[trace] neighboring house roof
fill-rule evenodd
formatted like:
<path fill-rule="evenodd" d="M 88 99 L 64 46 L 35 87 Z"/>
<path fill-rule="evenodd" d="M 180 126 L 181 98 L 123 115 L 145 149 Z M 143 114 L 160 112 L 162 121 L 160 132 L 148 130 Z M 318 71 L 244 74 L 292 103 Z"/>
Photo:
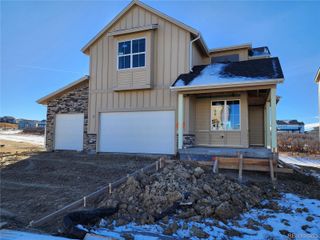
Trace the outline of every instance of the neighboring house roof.
<path fill-rule="evenodd" d="M 250 49 L 252 48 L 252 44 L 250 43 L 246 43 L 244 44 L 239 45 L 227 46 L 229 47 L 214 48 L 209 50 L 210 53 L 213 53 L 225 51 L 235 50 L 242 49 Z"/>
<path fill-rule="evenodd" d="M 319 66 L 315 79 L 315 80 L 318 84 L 320 81 L 320 68 Z"/>
<path fill-rule="evenodd" d="M 228 87 L 252 85 L 267 84 L 273 84 L 282 82 L 284 78 L 279 60 L 276 56 L 275 58 L 269 58 L 227 63 L 218 63 L 206 65 L 195 66 L 192 72 L 180 75 L 171 87 L 171 89 L 178 89 L 201 88 L 212 88 L 228 86 Z"/>
<path fill-rule="evenodd" d="M 134 6 L 136 5 L 149 11 L 157 15 L 162 18 L 163 18 L 172 23 L 182 28 L 196 36 L 200 35 L 200 42 L 203 48 L 208 55 L 208 51 L 209 52 L 207 47 L 199 31 L 175 19 L 151 7 L 137 0 L 134 0 L 126 7 L 110 22 L 94 37 L 81 49 L 82 52 L 87 54 L 90 47 L 95 41 L 99 39 L 102 35 L 106 33 L 111 26 L 116 22 L 127 12 Z"/>
<path fill-rule="evenodd" d="M 262 47 L 259 47 L 253 48 L 249 50 L 249 56 L 264 56 L 269 55 L 271 54 L 268 47 L 266 46 Z"/>
<path fill-rule="evenodd" d="M 41 104 L 46 105 L 48 101 L 59 96 L 60 96 L 65 93 L 75 88 L 84 83 L 84 82 L 89 80 L 89 76 L 87 75 L 86 75 L 81 78 L 53 92 L 37 100 L 37 103 Z"/>
<path fill-rule="evenodd" d="M 304 122 L 300 122 L 296 120 L 277 120 L 277 124 L 280 125 L 304 125 Z"/>

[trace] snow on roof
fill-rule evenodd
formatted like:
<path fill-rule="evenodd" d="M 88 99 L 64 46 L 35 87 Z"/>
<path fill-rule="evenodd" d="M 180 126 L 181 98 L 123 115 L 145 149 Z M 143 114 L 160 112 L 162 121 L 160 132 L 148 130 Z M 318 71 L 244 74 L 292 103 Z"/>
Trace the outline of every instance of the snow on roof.
<path fill-rule="evenodd" d="M 196 66 L 194 67 L 192 72 L 185 74 L 180 75 L 176 81 L 172 86 L 174 88 L 201 86 L 207 86 L 241 84 L 260 82 L 263 82 L 273 80 L 282 79 L 283 77 L 282 70 L 278 58 L 270 58 L 266 59 L 261 59 L 246 61 L 227 63 L 217 63 L 208 65 Z"/>
<path fill-rule="evenodd" d="M 251 81 L 260 79 L 261 80 L 267 79 L 266 77 L 254 78 L 243 77 L 225 76 L 224 77 L 223 72 L 225 68 L 228 64 L 225 64 L 219 63 L 217 64 L 212 64 L 207 66 L 201 71 L 199 75 L 192 80 L 188 85 L 189 86 L 204 86 L 211 85 L 224 84 L 228 84 Z M 179 79 L 175 84 L 174 86 L 177 87 L 181 86 L 185 86 L 185 81 L 181 79 Z"/>

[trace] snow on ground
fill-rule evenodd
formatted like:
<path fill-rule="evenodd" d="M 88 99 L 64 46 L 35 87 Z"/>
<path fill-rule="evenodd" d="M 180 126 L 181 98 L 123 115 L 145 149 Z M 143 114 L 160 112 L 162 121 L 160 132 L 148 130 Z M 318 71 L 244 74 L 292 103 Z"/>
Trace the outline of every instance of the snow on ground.
<path fill-rule="evenodd" d="M 263 239 L 287 239 L 289 234 L 295 234 L 295 239 L 320 239 L 320 200 L 303 198 L 293 194 L 284 194 L 280 200 L 275 200 L 282 208 L 278 211 L 267 208 L 263 209 L 253 209 L 246 213 L 241 215 L 239 220 L 235 221 L 230 221 L 226 224 L 209 219 L 204 220 L 202 223 L 194 222 L 186 222 L 182 220 L 177 222 L 179 228 L 173 236 L 164 235 L 163 232 L 167 225 L 153 224 L 155 225 L 137 225 L 132 223 L 122 226 L 114 226 L 112 230 L 104 228 L 96 229 L 86 236 L 85 240 L 98 240 L 100 236 L 105 236 L 112 237 L 116 239 L 124 239 L 121 235 L 128 233 L 132 234 L 135 240 L 146 239 L 200 239 L 191 234 L 193 226 L 198 227 L 210 235 L 209 239 L 225 239 L 225 229 L 234 230 L 240 232 L 243 236 L 229 235 L 229 239 L 235 240 L 242 239 L 256 240 Z"/>
<path fill-rule="evenodd" d="M 0 240 L 69 240 L 68 238 L 56 237 L 49 235 L 39 234 L 26 232 L 10 230 L 9 230 L 4 229 L 0 230 Z"/>
<path fill-rule="evenodd" d="M 294 157 L 280 154 L 279 157 L 280 160 L 286 163 L 300 166 L 309 167 L 320 168 L 320 158 L 318 159 L 313 159 L 306 157 Z"/>
<path fill-rule="evenodd" d="M 22 134 L 21 131 L 22 130 L 0 130 L 0 140 L 6 140 L 20 142 L 25 142 L 37 145 L 44 145 L 44 137 L 45 136 L 41 135 Z"/>

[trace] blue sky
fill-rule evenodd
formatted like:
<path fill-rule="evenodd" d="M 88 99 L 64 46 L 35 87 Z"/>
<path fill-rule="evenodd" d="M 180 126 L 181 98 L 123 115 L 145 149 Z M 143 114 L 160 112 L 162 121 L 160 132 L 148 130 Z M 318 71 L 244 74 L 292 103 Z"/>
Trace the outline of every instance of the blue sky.
<path fill-rule="evenodd" d="M 75 80 L 88 73 L 88 57 L 79 50 L 118 13 L 127 5 L 130 1 L 1 1 L 1 60 L 0 115 L 10 115 L 21 118 L 44 119 L 46 114 L 46 108 L 34 102 L 39 98 Z M 201 31 L 209 48 L 213 48 L 250 42 L 255 46 L 268 46 L 273 56 L 279 56 L 285 76 L 285 83 L 279 86 L 278 93 L 282 98 L 278 107 L 278 119 L 296 119 L 309 123 L 317 121 L 317 89 L 314 79 L 317 69 L 320 65 L 320 19 L 319 15 L 320 7 L 320 2 L 293 1 L 169 1 L 142 1 L 147 4 Z"/>

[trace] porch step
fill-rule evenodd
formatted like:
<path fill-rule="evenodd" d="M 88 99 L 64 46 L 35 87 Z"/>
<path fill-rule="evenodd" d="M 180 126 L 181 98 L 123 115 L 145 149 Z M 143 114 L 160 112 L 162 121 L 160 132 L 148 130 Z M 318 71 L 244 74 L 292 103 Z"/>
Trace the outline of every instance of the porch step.
<path fill-rule="evenodd" d="M 188 148 L 179 150 L 179 159 L 182 160 L 208 161 L 213 161 L 216 157 L 238 157 L 238 154 L 243 154 L 241 155 L 245 158 L 255 158 L 268 159 L 272 157 L 272 153 L 269 149 L 261 148 L 250 148 L 246 149 L 240 148 L 215 148 L 195 147 L 191 147 L 193 148 Z"/>

